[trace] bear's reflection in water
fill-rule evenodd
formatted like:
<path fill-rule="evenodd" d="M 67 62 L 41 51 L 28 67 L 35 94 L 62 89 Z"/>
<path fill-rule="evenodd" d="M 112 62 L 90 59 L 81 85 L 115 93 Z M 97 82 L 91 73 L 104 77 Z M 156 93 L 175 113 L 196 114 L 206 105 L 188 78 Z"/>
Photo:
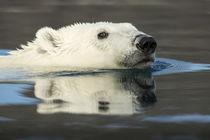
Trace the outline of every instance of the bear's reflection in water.
<path fill-rule="evenodd" d="M 130 70 L 125 72 L 109 72 L 103 73 L 82 75 L 72 76 L 62 76 L 50 79 L 42 79 L 36 80 L 35 87 L 35 96 L 43 100 L 43 102 L 37 105 L 37 112 L 43 114 L 63 113 L 86 114 L 93 114 L 116 115 L 127 115 L 131 114 L 140 113 L 152 105 L 156 102 L 155 89 L 155 83 L 150 73 L 135 72 Z"/>

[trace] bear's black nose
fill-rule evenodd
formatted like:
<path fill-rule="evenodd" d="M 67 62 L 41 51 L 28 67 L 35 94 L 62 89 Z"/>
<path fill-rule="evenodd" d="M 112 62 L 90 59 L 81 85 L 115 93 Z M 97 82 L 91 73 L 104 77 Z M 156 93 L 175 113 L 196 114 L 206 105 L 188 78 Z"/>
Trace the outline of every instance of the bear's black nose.
<path fill-rule="evenodd" d="M 155 52 L 155 50 L 157 46 L 157 44 L 153 37 L 144 35 L 139 35 L 138 37 L 137 35 L 135 42 L 137 49 L 141 50 L 145 55 L 149 55 Z"/>

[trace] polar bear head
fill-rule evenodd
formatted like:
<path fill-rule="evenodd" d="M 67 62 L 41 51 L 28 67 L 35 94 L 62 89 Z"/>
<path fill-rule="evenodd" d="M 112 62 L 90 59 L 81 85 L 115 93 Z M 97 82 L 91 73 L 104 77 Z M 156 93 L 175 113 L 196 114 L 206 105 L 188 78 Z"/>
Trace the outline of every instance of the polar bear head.
<path fill-rule="evenodd" d="M 118 23 L 100 22 L 95 23 L 80 23 L 64 27 L 57 30 L 47 27 L 42 28 L 36 33 L 36 38 L 33 42 L 28 44 L 25 48 L 30 48 L 30 46 L 33 46 L 35 51 L 40 55 L 35 61 L 40 64 L 44 63 L 46 65 L 60 65 L 83 68 L 139 68 L 151 65 L 154 61 L 155 55 L 156 42 L 151 36 L 144 33 L 140 31 L 130 23 Z"/>

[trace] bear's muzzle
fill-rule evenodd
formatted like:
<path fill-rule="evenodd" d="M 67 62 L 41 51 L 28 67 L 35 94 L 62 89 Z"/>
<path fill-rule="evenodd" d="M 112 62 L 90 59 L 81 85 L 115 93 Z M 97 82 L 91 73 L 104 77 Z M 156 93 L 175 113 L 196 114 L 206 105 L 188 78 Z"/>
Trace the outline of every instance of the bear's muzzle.
<path fill-rule="evenodd" d="M 138 35 L 135 37 L 134 44 L 137 48 L 139 50 L 145 54 L 147 56 L 155 52 L 157 45 L 157 44 L 154 38 L 148 35 L 141 34 L 139 35 Z"/>

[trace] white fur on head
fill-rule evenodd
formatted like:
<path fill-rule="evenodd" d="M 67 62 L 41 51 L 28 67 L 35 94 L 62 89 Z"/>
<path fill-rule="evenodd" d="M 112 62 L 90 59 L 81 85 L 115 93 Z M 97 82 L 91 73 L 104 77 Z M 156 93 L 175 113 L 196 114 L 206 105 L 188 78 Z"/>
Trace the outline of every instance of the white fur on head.
<path fill-rule="evenodd" d="M 137 49 L 133 43 L 135 36 L 139 34 L 145 34 L 142 32 L 137 30 L 132 24 L 128 23 L 118 23 L 100 22 L 95 23 L 79 23 L 61 28 L 57 30 L 47 27 L 42 28 L 36 33 L 36 37 L 34 41 L 30 42 L 26 45 L 22 45 L 23 50 L 14 51 L 10 53 L 17 55 L 20 61 L 24 60 L 24 65 L 33 65 L 62 66 L 66 66 L 82 68 L 120 68 L 125 67 L 120 64 L 125 58 L 129 56 L 133 57 L 134 52 L 138 51 L 138 58 L 132 59 L 131 60 L 143 59 L 144 57 L 141 52 Z M 101 32 L 107 32 L 109 36 L 105 39 L 99 39 L 97 35 Z M 27 64 L 24 58 L 27 58 Z"/>
<path fill-rule="evenodd" d="M 61 45 L 62 40 L 56 30 L 53 29 L 49 27 L 44 27 L 40 29 L 39 29 L 36 34 L 36 38 L 38 38 L 34 41 L 36 42 L 40 45 L 40 49 L 42 49 L 48 52 L 55 53 L 59 49 L 57 48 L 62 46 Z"/>

